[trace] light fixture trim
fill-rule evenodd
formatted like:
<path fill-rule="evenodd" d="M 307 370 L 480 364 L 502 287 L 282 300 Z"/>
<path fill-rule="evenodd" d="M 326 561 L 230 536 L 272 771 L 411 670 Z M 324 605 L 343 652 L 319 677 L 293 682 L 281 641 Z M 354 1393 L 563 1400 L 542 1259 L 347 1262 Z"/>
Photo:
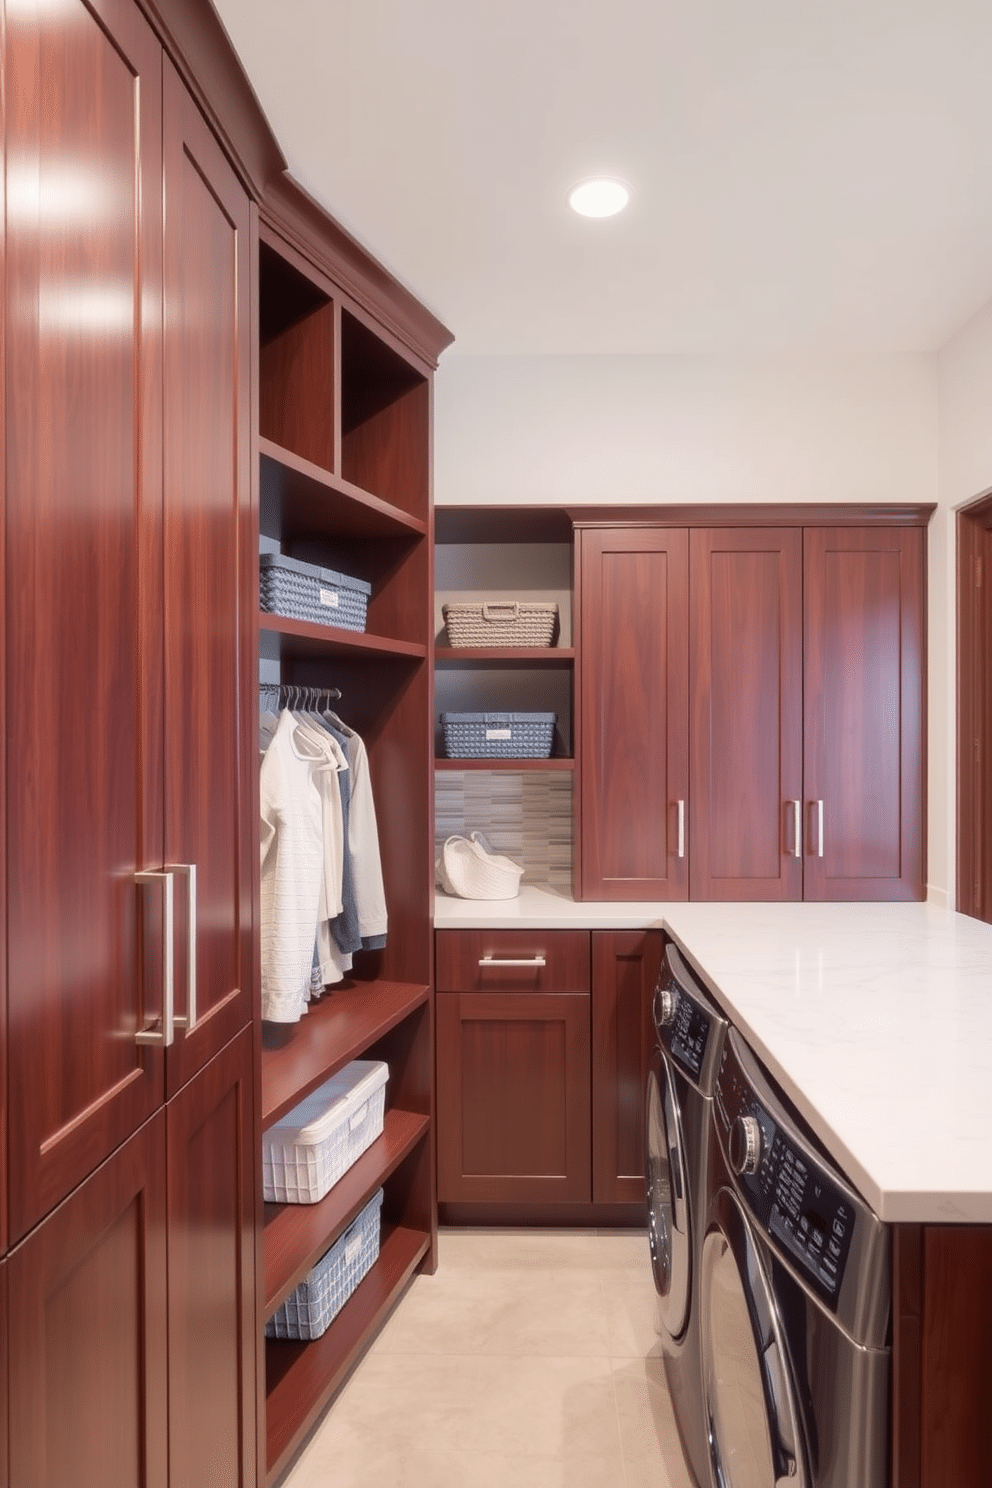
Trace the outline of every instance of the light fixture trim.
<path fill-rule="evenodd" d="M 601 218 L 615 215 L 625 208 L 630 199 L 630 187 L 618 177 L 597 176 L 585 179 L 573 186 L 568 195 L 569 204 L 574 211 L 586 217 Z"/>

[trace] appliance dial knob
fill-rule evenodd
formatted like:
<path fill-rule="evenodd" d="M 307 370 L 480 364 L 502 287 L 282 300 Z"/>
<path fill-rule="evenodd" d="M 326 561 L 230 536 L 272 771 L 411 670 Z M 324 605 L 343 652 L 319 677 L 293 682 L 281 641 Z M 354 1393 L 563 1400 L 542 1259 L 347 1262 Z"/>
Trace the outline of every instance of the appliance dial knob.
<path fill-rule="evenodd" d="M 670 1025 L 674 1021 L 677 1007 L 677 998 L 671 988 L 659 984 L 655 990 L 655 1004 L 654 1013 L 656 1026 L 660 1028 Z"/>
<path fill-rule="evenodd" d="M 761 1128 L 757 1119 L 750 1115 L 736 1118 L 731 1130 L 729 1154 L 731 1165 L 737 1174 L 748 1175 L 755 1173 L 759 1165 L 761 1153 Z"/>

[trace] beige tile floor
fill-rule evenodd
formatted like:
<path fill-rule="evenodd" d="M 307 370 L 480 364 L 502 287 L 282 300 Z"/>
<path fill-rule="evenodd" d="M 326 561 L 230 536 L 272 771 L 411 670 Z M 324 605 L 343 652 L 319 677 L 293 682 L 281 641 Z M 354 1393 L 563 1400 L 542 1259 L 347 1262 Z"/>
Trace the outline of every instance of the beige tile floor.
<path fill-rule="evenodd" d="M 441 1230 L 437 1274 L 417 1277 L 284 1480 L 282 1488 L 564 1488 L 691 1488 L 678 1444 L 654 1322 L 654 1294 L 645 1234 L 595 1231 Z"/>

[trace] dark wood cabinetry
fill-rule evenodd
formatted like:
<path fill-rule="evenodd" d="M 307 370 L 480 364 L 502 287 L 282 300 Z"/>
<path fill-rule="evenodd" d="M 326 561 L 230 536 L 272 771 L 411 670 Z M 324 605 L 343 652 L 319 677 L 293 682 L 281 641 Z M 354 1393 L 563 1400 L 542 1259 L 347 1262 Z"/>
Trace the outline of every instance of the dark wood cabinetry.
<path fill-rule="evenodd" d="M 588 932 L 437 932 L 438 1195 L 441 1202 L 528 1204 L 586 1202 L 590 1199 L 590 973 Z"/>
<path fill-rule="evenodd" d="M 448 1214 L 505 1217 L 606 1219 L 622 1211 L 624 1222 L 636 1221 L 643 1206 L 643 1099 L 652 1039 L 651 999 L 660 961 L 661 935 L 653 932 L 444 930 L 436 932 L 437 1017 L 438 1197 Z"/>
<path fill-rule="evenodd" d="M 592 932 L 592 1113 L 593 1199 L 597 1202 L 643 1205 L 645 1165 L 644 1140 L 644 1106 L 647 1077 L 655 1041 L 652 1006 L 663 946 L 661 931 L 596 931 Z"/>
<path fill-rule="evenodd" d="M 580 673 L 580 854 L 578 897 L 603 900 L 686 899 L 689 885 L 686 828 L 688 794 L 688 543 L 686 530 L 639 528 L 626 531 L 594 529 L 580 533 L 579 545 Z"/>
<path fill-rule="evenodd" d="M 919 899 L 925 895 L 925 702 L 924 531 L 918 528 L 814 528 L 804 532 L 804 790 L 805 810 L 804 897 L 821 900 Z"/>
<path fill-rule="evenodd" d="M 167 1105 L 166 1145 L 167 1155 L 169 1454 L 171 1484 L 192 1484 L 205 1477 L 211 1488 L 253 1488 L 257 1481 L 255 1231 L 258 1184 L 254 1113 L 253 1032 L 246 1028 L 199 1072 Z"/>
<path fill-rule="evenodd" d="M 802 531 L 797 528 L 695 529 L 690 535 L 690 808 L 688 832 L 691 898 L 706 900 L 786 900 L 802 898 L 803 864 L 800 845 L 803 805 L 802 746 L 803 647 Z"/>
<path fill-rule="evenodd" d="M 735 527 L 699 526 L 686 532 L 643 524 L 624 532 L 579 524 L 581 631 L 580 779 L 581 807 L 579 898 L 732 900 L 922 898 L 925 873 L 925 784 L 924 511 L 914 525 L 869 514 L 858 524 L 782 527 L 767 519 Z"/>
<path fill-rule="evenodd" d="M 263 205 L 259 251 L 259 429 L 260 531 L 263 547 L 371 582 L 365 631 L 356 631 L 259 614 L 262 680 L 340 689 L 339 714 L 364 738 L 375 802 L 388 920 L 386 949 L 357 955 L 354 975 L 327 993 L 297 1026 L 264 1032 L 261 1075 L 263 1128 L 269 1126 L 330 1075 L 357 1056 L 384 1059 L 389 1068 L 383 1134 L 318 1205 L 265 1205 L 260 1320 L 271 1314 L 341 1234 L 380 1185 L 384 1190 L 379 1258 L 320 1338 L 303 1344 L 270 1339 L 265 1343 L 264 1474 L 276 1479 L 416 1269 L 436 1266 L 436 1205 L 433 1153 L 433 1060 L 431 896 L 432 795 L 430 426 L 433 368 L 450 336 L 397 285 L 383 292 L 385 278 L 298 190 L 283 182 Z"/>
<path fill-rule="evenodd" d="M 5 355 L 17 394 L 6 399 L 6 581 L 7 987 L 10 1165 L 5 1214 L 10 1253 L 11 1480 L 23 1483 L 190 1483 L 207 1463 L 212 1484 L 246 1488 L 255 1483 L 253 913 L 254 755 L 248 727 L 256 638 L 244 619 L 254 574 L 251 442 L 249 203 L 247 193 L 150 26 L 130 0 L 9 12 L 4 47 L 8 192 Z"/>
<path fill-rule="evenodd" d="M 144 907 L 133 874 L 163 865 L 162 726 L 162 57 L 158 42 L 129 0 L 109 0 L 89 8 L 80 1 L 58 12 L 22 9 L 7 15 L 5 42 L 8 177 L 7 272 L 6 698 L 10 1133 L 10 1238 L 16 1240 L 147 1118 L 164 1099 L 164 1054 L 135 1044 L 134 1034 L 161 1013 L 161 931 L 152 894 Z M 82 209 L 99 181 L 99 209 Z"/>

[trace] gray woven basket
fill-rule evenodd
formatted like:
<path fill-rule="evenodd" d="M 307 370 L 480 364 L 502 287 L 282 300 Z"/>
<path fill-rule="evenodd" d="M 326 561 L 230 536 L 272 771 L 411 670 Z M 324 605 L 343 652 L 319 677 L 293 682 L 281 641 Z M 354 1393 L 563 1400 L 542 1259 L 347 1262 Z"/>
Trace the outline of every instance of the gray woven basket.
<path fill-rule="evenodd" d="M 345 1232 L 334 1243 L 287 1299 L 265 1323 L 265 1337 L 281 1339 L 313 1339 L 321 1336 L 378 1258 L 380 1237 L 380 1212 L 384 1191 L 380 1188 Z"/>
<path fill-rule="evenodd" d="M 448 758 L 548 758 L 551 753 L 557 717 L 556 713 L 516 712 L 459 713 L 446 711 L 440 715 L 446 754 Z"/>
<path fill-rule="evenodd" d="M 451 647 L 550 647 L 558 634 L 558 607 L 555 602 L 508 602 L 449 603 L 441 607 Z"/>
<path fill-rule="evenodd" d="M 262 554 L 260 558 L 260 603 L 263 611 L 292 619 L 362 632 L 366 629 L 367 600 L 371 593 L 371 583 L 279 554 Z"/>

